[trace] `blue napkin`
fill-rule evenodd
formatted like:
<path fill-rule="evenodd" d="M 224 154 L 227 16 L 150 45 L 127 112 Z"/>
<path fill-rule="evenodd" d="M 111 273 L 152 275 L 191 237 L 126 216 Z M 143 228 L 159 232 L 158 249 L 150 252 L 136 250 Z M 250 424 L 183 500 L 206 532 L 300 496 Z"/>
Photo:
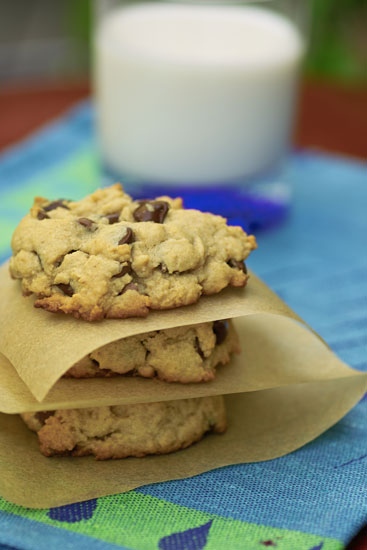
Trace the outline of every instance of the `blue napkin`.
<path fill-rule="evenodd" d="M 189 479 L 155 484 L 126 493 L 56 508 L 37 510 L 25 509 L 0 499 L 0 544 L 2 548 L 42 549 L 57 548 L 120 548 L 178 550 L 220 549 L 226 547 L 233 549 L 321 550 L 341 549 L 367 518 L 367 399 L 363 399 L 346 417 L 316 440 L 295 452 L 281 458 L 266 462 L 225 467 Z M 270 229 L 261 224 L 254 227 L 259 246 L 247 264 L 324 338 L 338 355 L 356 369 L 367 370 L 367 174 L 366 165 L 357 161 L 309 151 L 298 151 L 290 156 L 286 175 L 293 184 L 293 203 L 288 216 Z M 0 258 L 5 259 L 10 253 L 11 233 L 21 217 L 28 211 L 34 195 L 78 199 L 101 185 L 93 128 L 93 107 L 88 103 L 83 103 L 47 128 L 0 156 Z M 202 207 L 205 197 L 199 192 L 190 196 L 190 206 Z M 218 212 L 229 207 L 223 196 L 211 203 Z M 243 211 L 237 203 L 232 219 L 245 225 Z"/>

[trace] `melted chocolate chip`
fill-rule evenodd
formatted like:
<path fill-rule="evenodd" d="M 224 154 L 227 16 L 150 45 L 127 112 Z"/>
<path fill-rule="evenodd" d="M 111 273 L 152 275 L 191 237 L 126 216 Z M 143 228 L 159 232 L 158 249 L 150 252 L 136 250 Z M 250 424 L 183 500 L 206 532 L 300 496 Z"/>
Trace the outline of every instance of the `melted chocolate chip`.
<path fill-rule="evenodd" d="M 61 283 L 57 285 L 56 285 L 64 294 L 70 297 L 74 295 L 74 290 L 70 284 L 67 284 Z"/>
<path fill-rule="evenodd" d="M 133 214 L 134 219 L 138 222 L 142 222 L 151 221 L 157 223 L 163 223 L 169 209 L 169 204 L 165 201 L 150 201 L 147 200 L 143 201 L 139 201 L 139 205 Z"/>
<path fill-rule="evenodd" d="M 70 209 L 69 208 L 66 204 L 64 204 L 65 199 L 59 199 L 59 200 L 51 202 L 47 205 L 43 207 L 43 210 L 47 212 L 55 209 L 59 207 L 66 209 Z"/>
<path fill-rule="evenodd" d="M 221 345 L 219 344 L 223 343 L 227 336 L 228 330 L 228 322 L 226 321 L 214 321 L 213 326 L 213 331 L 216 337 L 216 345 Z"/>
<path fill-rule="evenodd" d="M 126 232 L 124 236 L 119 240 L 118 245 L 129 244 L 133 242 L 134 240 L 134 234 L 130 227 L 126 227 Z"/>
<path fill-rule="evenodd" d="M 137 283 L 131 282 L 124 287 L 123 292 L 123 293 L 129 290 L 139 291 Z"/>
<path fill-rule="evenodd" d="M 57 268 L 62 264 L 64 260 L 66 255 L 72 254 L 78 251 L 74 249 L 71 250 L 65 253 L 65 256 L 61 256 L 55 260 L 54 265 Z"/>
<path fill-rule="evenodd" d="M 203 350 L 201 349 L 199 340 L 196 336 L 195 343 L 195 348 L 200 357 L 201 357 L 204 361 L 205 357 Z"/>
<path fill-rule="evenodd" d="M 44 425 L 47 419 L 55 414 L 55 411 L 40 411 L 35 414 L 35 418 L 43 425 Z"/>
<path fill-rule="evenodd" d="M 37 215 L 37 218 L 38 220 L 49 219 L 49 216 L 42 210 L 40 210 Z"/>
<path fill-rule="evenodd" d="M 230 267 L 238 269 L 242 271 L 246 274 L 247 274 L 247 269 L 246 265 L 243 261 L 239 261 L 232 259 L 230 259 L 227 263 Z"/>
<path fill-rule="evenodd" d="M 132 270 L 131 266 L 131 262 L 128 261 L 126 265 L 123 266 L 120 272 L 112 277 L 113 278 L 120 278 L 124 276 L 126 274 L 130 274 Z"/>
<path fill-rule="evenodd" d="M 119 220 L 120 213 L 118 212 L 114 212 L 116 213 L 107 214 L 106 216 L 107 220 L 108 218 L 109 224 L 113 224 L 118 222 Z"/>
<path fill-rule="evenodd" d="M 87 228 L 88 229 L 92 228 L 94 224 L 94 222 L 88 218 L 84 217 L 82 217 L 77 220 L 77 221 L 79 224 Z"/>

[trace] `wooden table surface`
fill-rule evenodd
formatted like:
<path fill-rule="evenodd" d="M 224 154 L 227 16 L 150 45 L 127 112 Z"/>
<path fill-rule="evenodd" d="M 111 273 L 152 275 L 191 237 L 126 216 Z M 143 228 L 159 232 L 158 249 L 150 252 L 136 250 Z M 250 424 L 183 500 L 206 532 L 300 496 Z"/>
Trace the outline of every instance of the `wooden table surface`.
<path fill-rule="evenodd" d="M 312 148 L 346 155 L 367 160 L 367 87 L 359 88 L 334 83 L 311 80 L 302 82 L 294 140 L 295 146 Z M 82 99 L 90 96 L 90 88 L 88 82 L 59 82 L 16 85 L 0 88 L 0 151 L 20 140 L 37 128 L 58 116 Z"/>

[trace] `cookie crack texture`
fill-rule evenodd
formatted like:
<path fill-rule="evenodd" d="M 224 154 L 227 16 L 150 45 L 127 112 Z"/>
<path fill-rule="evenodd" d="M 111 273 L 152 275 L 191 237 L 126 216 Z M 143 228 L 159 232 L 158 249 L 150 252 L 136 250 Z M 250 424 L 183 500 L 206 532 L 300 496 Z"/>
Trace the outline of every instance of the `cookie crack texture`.
<path fill-rule="evenodd" d="M 12 237 L 13 256 L 10 261 L 10 272 L 12 277 L 20 280 L 24 295 L 36 295 L 35 306 L 54 312 L 62 312 L 90 321 L 106 318 L 122 318 L 147 315 L 150 309 L 165 309 L 188 305 L 197 301 L 201 295 L 218 293 L 227 286 L 244 286 L 249 278 L 243 262 L 256 247 L 255 237 L 246 234 L 240 227 L 228 226 L 224 218 L 209 213 L 183 209 L 181 200 L 158 196 L 155 200 L 135 201 L 117 184 L 99 190 L 79 201 L 67 201 L 63 199 L 53 201 L 37 197 L 30 212 L 20 223 Z"/>
<path fill-rule="evenodd" d="M 214 380 L 217 366 L 228 364 L 233 353 L 239 352 L 239 340 L 232 321 L 217 321 L 182 327 L 178 327 L 146 333 L 118 340 L 101 347 L 79 361 L 70 368 L 64 376 L 78 378 L 126 375 L 150 378 L 156 377 L 167 382 L 192 383 Z"/>

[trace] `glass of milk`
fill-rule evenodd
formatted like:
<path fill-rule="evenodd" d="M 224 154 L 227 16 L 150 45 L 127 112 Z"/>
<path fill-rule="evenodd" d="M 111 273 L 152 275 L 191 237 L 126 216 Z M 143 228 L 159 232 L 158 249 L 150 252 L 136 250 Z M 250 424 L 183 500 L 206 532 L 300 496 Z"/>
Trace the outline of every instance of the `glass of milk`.
<path fill-rule="evenodd" d="M 304 38 L 298 22 L 305 23 L 305 16 L 300 10 L 309 2 L 305 0 L 273 0 L 253 2 L 209 1 L 140 1 L 124 2 L 101 0 L 96 2 L 97 16 L 94 35 L 94 89 L 98 142 L 106 183 L 121 181 L 127 191 L 136 197 L 147 197 L 159 194 L 182 195 L 189 200 L 189 206 L 207 207 L 205 197 L 218 197 L 222 205 L 233 197 L 233 205 L 250 213 L 252 229 L 278 221 L 287 212 L 290 201 L 289 183 L 284 172 L 284 165 L 290 142 L 300 64 L 304 51 Z M 218 204 L 217 212 L 228 216 Z"/>

